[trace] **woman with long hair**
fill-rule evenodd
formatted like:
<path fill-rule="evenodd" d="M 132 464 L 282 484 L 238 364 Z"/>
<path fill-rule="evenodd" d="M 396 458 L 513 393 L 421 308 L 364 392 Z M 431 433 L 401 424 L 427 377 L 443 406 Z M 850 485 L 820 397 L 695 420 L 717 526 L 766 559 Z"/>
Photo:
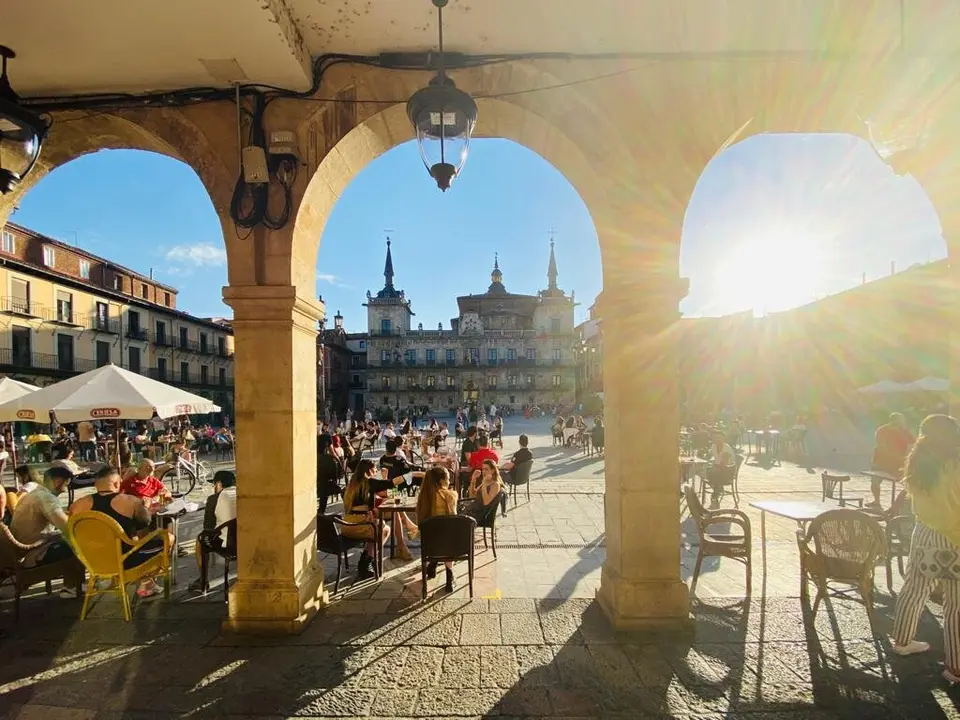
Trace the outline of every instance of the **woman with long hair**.
<path fill-rule="evenodd" d="M 500 494 L 505 487 L 497 463 L 490 459 L 483 461 L 480 472 L 475 475 L 470 484 L 470 495 L 473 501 L 463 508 L 463 512 L 475 518 L 479 524 L 487 518 L 489 513 L 496 511 Z"/>
<path fill-rule="evenodd" d="M 912 538 L 908 569 L 898 600 L 894 622 L 892 650 L 902 656 L 927 651 L 931 645 L 914 639 L 920 616 L 931 592 L 938 582 L 943 590 L 943 623 L 945 654 L 943 677 L 950 683 L 960 682 L 960 426 L 955 419 L 946 415 L 930 415 L 920 424 L 920 435 L 907 458 L 904 473 L 904 482 L 913 502 L 916 525 Z"/>
<path fill-rule="evenodd" d="M 422 523 L 426 518 L 444 515 L 456 515 L 457 509 L 458 493 L 450 488 L 450 477 L 448 472 L 444 467 L 435 466 L 427 470 L 423 479 L 417 503 L 417 515 L 418 523 Z M 454 592 L 454 579 L 452 567 L 452 561 L 445 561 L 446 592 Z M 436 562 L 432 562 L 427 566 L 427 578 L 435 578 L 437 566 Z"/>
<path fill-rule="evenodd" d="M 344 517 L 345 522 L 363 523 L 372 522 L 376 523 L 376 511 L 375 494 L 389 488 L 393 483 L 378 478 L 376 466 L 373 460 L 366 458 L 360 460 L 343 493 Z M 370 527 L 364 525 L 359 527 L 341 526 L 341 533 L 344 537 L 367 541 L 358 564 L 358 575 L 361 580 L 373 576 L 372 561 L 375 554 L 375 537 Z M 389 537 L 390 529 L 384 525 L 380 539 L 381 547 Z"/>

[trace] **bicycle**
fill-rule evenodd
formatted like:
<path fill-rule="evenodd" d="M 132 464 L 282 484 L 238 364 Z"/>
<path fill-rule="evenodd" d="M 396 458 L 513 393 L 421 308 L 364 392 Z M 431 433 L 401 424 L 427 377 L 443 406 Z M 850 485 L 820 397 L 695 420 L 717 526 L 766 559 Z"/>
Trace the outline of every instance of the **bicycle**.
<path fill-rule="evenodd" d="M 194 490 L 198 483 L 201 488 L 212 480 L 213 475 L 206 463 L 200 460 L 188 460 L 178 454 L 175 462 L 169 463 L 160 471 L 158 478 L 164 486 L 168 488 L 173 498 L 185 497 Z"/>

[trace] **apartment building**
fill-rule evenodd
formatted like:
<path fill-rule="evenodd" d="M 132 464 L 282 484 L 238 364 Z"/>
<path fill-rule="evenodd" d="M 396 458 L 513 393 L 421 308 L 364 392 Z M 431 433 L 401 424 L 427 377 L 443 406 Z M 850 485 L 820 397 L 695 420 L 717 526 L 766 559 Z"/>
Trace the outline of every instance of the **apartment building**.
<path fill-rule="evenodd" d="M 199 318 L 177 309 L 177 289 L 73 246 L 9 222 L 0 231 L 0 373 L 41 386 L 111 363 L 207 397 L 222 406 L 224 416 L 233 417 L 233 333 L 229 321 L 216 318 Z"/>

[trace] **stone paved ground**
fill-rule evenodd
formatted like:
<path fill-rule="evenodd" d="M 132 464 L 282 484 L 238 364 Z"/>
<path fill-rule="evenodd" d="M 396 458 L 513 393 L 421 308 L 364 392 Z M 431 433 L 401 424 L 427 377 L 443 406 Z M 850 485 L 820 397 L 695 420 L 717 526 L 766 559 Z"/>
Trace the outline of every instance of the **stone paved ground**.
<path fill-rule="evenodd" d="M 922 619 L 920 637 L 935 644 L 930 655 L 903 659 L 890 654 L 887 640 L 894 602 L 879 573 L 877 640 L 873 638 L 862 607 L 852 602 L 827 601 L 814 624 L 799 599 L 794 524 L 769 519 L 766 566 L 757 540 L 753 599 L 744 602 L 743 567 L 727 561 L 706 563 L 693 606 L 694 628 L 690 633 L 661 636 L 611 632 L 593 598 L 603 560 L 602 461 L 587 461 L 551 447 L 543 435 L 534 441 L 541 469 L 535 474 L 530 505 L 523 499 L 498 526 L 499 559 L 478 551 L 477 594 L 471 602 L 463 589 L 448 599 L 433 593 L 427 604 L 419 603 L 419 579 L 412 567 L 392 562 L 384 582 L 350 586 L 299 636 L 280 640 L 221 635 L 222 594 L 195 599 L 182 589 L 195 574 L 192 557 L 181 558 L 181 580 L 170 603 L 155 598 L 138 604 L 132 623 L 122 622 L 117 602 L 101 601 L 86 621 L 78 622 L 78 604 L 38 594 L 24 600 L 21 624 L 14 626 L 7 593 L 0 598 L 0 716 L 23 719 L 371 717 L 752 718 L 960 718 L 960 691 L 948 688 L 939 677 L 942 648 L 939 607 L 933 605 Z M 819 473 L 785 463 L 783 467 L 745 466 L 741 507 L 748 510 L 758 537 L 759 517 L 745 505 L 758 498 L 819 499 Z M 685 578 L 696 553 L 685 533 L 682 557 Z M 184 538 L 195 532 L 187 523 Z"/>

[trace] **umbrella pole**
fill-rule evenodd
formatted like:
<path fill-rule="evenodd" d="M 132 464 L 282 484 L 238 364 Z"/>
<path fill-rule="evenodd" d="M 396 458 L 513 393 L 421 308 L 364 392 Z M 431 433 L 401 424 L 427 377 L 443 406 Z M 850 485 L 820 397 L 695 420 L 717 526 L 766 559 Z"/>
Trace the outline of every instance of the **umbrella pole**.
<path fill-rule="evenodd" d="M 121 458 L 120 447 L 119 442 L 120 430 L 119 419 L 115 425 L 115 438 L 116 460 L 118 473 L 122 475 Z"/>
<path fill-rule="evenodd" d="M 11 443 L 11 451 L 10 453 L 15 484 L 16 489 L 19 490 L 19 478 L 16 472 L 17 463 L 16 458 L 16 450 L 15 427 L 15 423 L 9 423 Z"/>

